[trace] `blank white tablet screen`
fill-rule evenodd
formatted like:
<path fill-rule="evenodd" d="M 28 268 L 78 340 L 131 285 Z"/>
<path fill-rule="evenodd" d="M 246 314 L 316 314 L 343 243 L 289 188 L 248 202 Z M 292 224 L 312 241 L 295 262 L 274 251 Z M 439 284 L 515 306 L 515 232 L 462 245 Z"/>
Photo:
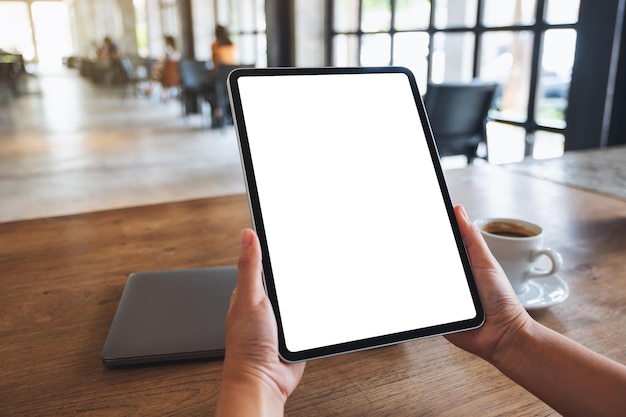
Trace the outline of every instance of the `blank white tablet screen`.
<path fill-rule="evenodd" d="M 475 318 L 475 309 L 408 78 L 402 73 L 341 74 L 241 77 L 238 83 L 252 162 L 286 346 L 294 352 Z"/>

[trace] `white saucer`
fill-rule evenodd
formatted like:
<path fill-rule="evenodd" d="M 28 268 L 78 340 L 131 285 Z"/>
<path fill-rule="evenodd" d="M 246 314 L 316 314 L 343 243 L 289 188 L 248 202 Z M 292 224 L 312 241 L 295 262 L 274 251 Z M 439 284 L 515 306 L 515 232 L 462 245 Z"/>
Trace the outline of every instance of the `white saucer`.
<path fill-rule="evenodd" d="M 525 292 L 517 295 L 523 306 L 528 310 L 541 309 L 553 306 L 562 302 L 568 298 L 570 292 L 569 287 L 565 281 L 556 275 L 553 275 L 548 277 L 531 279 L 527 281 L 527 288 Z"/>

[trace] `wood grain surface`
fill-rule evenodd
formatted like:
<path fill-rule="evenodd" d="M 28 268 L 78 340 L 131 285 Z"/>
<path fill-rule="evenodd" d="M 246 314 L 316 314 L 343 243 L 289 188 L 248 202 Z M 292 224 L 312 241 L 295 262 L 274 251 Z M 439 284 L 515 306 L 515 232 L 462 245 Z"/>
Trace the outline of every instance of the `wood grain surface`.
<path fill-rule="evenodd" d="M 251 225 L 245 195 L 222 197 L 0 224 L 0 416 L 51 416 L 74 415 L 105 416 L 211 416 L 219 386 L 221 360 L 199 361 L 108 369 L 100 363 L 100 353 L 128 275 L 136 271 L 190 268 L 236 263 L 240 228 Z M 565 264 L 560 276 L 570 284 L 571 297 L 561 304 L 532 314 L 538 321 L 624 364 L 626 359 L 626 201 L 512 173 L 498 167 L 486 166 L 446 172 L 453 201 L 464 204 L 471 217 L 495 216 L 523 218 L 544 225 L 548 244 L 563 253 Z M 309 362 L 302 382 L 287 404 L 287 416 L 445 416 L 556 415 L 554 411 L 482 361 L 452 346 L 442 336 L 403 344 Z"/>

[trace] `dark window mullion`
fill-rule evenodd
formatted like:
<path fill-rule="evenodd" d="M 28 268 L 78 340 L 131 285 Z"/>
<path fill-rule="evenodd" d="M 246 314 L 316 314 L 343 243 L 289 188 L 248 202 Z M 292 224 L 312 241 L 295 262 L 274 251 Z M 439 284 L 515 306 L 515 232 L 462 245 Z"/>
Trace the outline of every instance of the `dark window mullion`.
<path fill-rule="evenodd" d="M 334 26 L 334 0 L 326 0 L 325 5 L 325 29 L 326 27 L 325 34 L 326 38 L 325 39 L 326 50 L 325 55 L 325 65 L 328 66 L 334 65 L 333 59 L 334 55 L 334 38 L 336 34 Z"/>
<path fill-rule="evenodd" d="M 396 31 L 395 26 L 396 4 L 396 0 L 390 0 L 391 13 L 390 20 L 390 30 L 389 34 L 391 39 L 390 40 L 391 44 L 390 45 L 390 49 L 389 64 L 392 65 L 394 64 L 394 60 L 395 38 Z"/>
<path fill-rule="evenodd" d="M 477 4 L 476 17 L 476 26 L 473 31 L 474 33 L 474 41 L 473 62 L 472 77 L 477 78 L 479 73 L 480 51 L 481 44 L 482 40 L 482 35 L 484 26 L 482 16 L 483 18 L 484 0 L 478 0 Z"/>
<path fill-rule="evenodd" d="M 358 38 L 357 47 L 357 61 L 359 66 L 362 66 L 361 57 L 362 40 L 363 34 L 362 24 L 363 6 L 363 0 L 359 0 L 358 15 L 358 29 L 357 34 Z"/>
<path fill-rule="evenodd" d="M 539 70 L 541 63 L 542 44 L 546 26 L 544 22 L 545 0 L 537 0 L 536 8 L 535 23 L 533 29 L 533 43 L 531 65 L 531 73 L 529 83 L 529 90 L 527 110 L 527 119 L 524 127 L 526 128 L 527 140 L 525 148 L 525 156 L 532 156 L 532 153 L 534 144 L 530 142 L 530 138 L 534 138 L 534 134 L 537 129 L 537 125 L 535 117 L 537 90 L 537 85 L 539 78 Z"/>
<path fill-rule="evenodd" d="M 432 59 L 433 41 L 435 32 L 434 27 L 435 29 L 435 1 L 431 1 L 430 13 L 429 18 L 429 23 L 427 31 L 429 38 L 429 43 L 427 59 L 427 83 L 432 80 Z"/>

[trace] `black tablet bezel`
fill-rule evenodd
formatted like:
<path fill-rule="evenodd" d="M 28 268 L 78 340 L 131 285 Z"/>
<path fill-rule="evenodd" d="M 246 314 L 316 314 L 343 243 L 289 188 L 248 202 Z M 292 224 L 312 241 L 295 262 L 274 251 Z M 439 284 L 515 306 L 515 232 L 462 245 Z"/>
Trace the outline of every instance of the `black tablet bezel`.
<path fill-rule="evenodd" d="M 484 321 L 484 313 L 453 209 L 437 150 L 423 102 L 414 77 L 411 71 L 403 67 L 325 67 L 321 68 L 268 68 L 236 69 L 228 77 L 228 87 L 233 117 L 238 137 L 241 159 L 253 223 L 261 244 L 265 285 L 277 321 L 279 344 L 279 354 L 286 361 L 297 362 L 377 347 L 480 327 Z M 288 350 L 285 343 L 280 310 L 273 278 L 272 267 L 254 171 L 254 164 L 251 156 L 246 127 L 238 84 L 238 80 L 243 77 L 268 76 L 286 76 L 336 74 L 372 74 L 375 73 L 400 73 L 406 75 L 410 84 L 424 132 L 439 185 L 465 273 L 477 316 L 471 319 L 401 332 L 295 352 Z"/>

